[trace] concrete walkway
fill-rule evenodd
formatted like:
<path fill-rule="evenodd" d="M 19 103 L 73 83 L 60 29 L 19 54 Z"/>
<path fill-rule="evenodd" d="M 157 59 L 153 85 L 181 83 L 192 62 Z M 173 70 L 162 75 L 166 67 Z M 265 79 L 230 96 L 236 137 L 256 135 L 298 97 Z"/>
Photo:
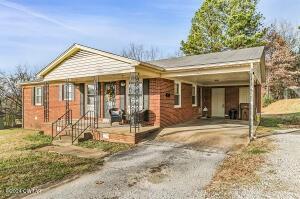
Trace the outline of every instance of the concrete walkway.
<path fill-rule="evenodd" d="M 77 199 L 92 198 L 149 198 L 153 199 L 157 198 L 202 198 L 203 194 L 202 190 L 210 181 L 218 164 L 225 158 L 225 154 L 217 150 L 210 150 L 206 151 L 191 149 L 184 145 L 176 143 L 155 141 L 151 141 L 143 144 L 129 151 L 118 154 L 113 156 L 108 160 L 100 171 L 90 174 L 85 175 L 73 181 L 39 194 L 28 196 L 28 198 L 39 198 L 43 199 L 47 198 L 60 199 L 58 198 L 70 199 L 79 198 Z"/>
<path fill-rule="evenodd" d="M 55 145 L 50 145 L 52 146 L 46 146 L 35 150 L 37 151 L 48 152 L 52 153 L 50 152 L 57 153 L 67 155 L 71 155 L 84 158 L 100 158 L 105 157 L 108 153 L 98 149 L 93 149 L 80 147 L 72 145 L 65 146 Z"/>

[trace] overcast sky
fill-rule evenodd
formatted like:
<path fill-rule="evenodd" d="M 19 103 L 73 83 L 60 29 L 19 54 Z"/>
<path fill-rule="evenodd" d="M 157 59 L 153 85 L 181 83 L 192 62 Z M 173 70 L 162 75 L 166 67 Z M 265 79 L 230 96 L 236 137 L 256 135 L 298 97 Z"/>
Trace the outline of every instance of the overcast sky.
<path fill-rule="evenodd" d="M 180 41 L 186 38 L 190 28 L 192 18 L 196 10 L 200 7 L 202 0 L 97 0 L 0 0 L 0 71 L 4 71 L 11 72 L 16 65 L 27 65 L 36 70 L 46 65 L 67 48 L 74 43 L 78 43 L 104 50 L 118 53 L 131 42 L 157 47 L 162 50 L 165 55 L 174 54 L 179 48 Z M 275 20 L 287 20 L 296 25 L 300 25 L 300 0 L 262 0 L 259 4 L 259 9 L 265 17 L 265 23 L 267 24 Z"/>

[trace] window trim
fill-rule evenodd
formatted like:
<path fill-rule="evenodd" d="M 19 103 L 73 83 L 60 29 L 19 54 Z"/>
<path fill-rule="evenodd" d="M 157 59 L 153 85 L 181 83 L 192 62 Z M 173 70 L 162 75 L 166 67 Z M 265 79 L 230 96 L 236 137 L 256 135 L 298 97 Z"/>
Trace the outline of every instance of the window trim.
<path fill-rule="evenodd" d="M 197 85 L 196 84 L 192 84 L 192 89 L 195 89 L 195 93 L 194 94 L 196 95 L 193 96 L 193 90 L 192 93 L 192 97 L 196 97 L 195 98 L 195 102 L 194 105 L 192 101 L 192 107 L 196 107 L 198 105 L 197 102 L 198 98 L 197 97 Z"/>
<path fill-rule="evenodd" d="M 181 82 L 179 81 L 174 81 L 174 108 L 181 108 L 181 106 L 182 102 L 181 104 L 182 99 L 180 98 L 182 98 L 182 94 L 181 90 L 182 86 L 181 88 Z M 179 103 L 177 106 L 175 103 L 175 99 L 176 93 L 175 92 L 176 84 L 180 85 L 179 86 L 179 94 L 178 92 L 179 98 Z"/>
<path fill-rule="evenodd" d="M 42 101 L 43 101 L 42 96 L 43 98 L 43 93 L 42 86 L 37 86 L 33 89 L 35 89 L 34 94 L 34 105 L 37 106 L 42 106 L 43 102 Z M 37 102 L 37 97 L 39 97 L 40 97 L 41 101 L 40 103 Z M 38 96 L 37 94 L 37 90 L 40 89 L 40 95 Z"/>

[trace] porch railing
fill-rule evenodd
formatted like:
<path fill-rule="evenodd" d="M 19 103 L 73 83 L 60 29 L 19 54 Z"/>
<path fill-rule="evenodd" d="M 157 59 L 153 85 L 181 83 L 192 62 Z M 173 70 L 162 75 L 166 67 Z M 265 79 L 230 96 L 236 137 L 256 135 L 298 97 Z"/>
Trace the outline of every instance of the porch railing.
<path fill-rule="evenodd" d="M 72 110 L 69 110 L 67 111 L 60 117 L 55 121 L 52 124 L 52 140 L 65 130 L 68 126 L 72 124 Z"/>
<path fill-rule="evenodd" d="M 72 125 L 72 144 L 88 129 L 94 126 L 95 112 L 93 111 L 88 111 Z"/>

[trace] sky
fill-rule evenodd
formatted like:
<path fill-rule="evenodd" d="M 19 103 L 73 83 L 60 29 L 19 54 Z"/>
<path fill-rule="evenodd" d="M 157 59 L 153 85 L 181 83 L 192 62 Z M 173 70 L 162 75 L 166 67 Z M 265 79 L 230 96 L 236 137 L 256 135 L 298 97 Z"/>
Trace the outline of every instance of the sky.
<path fill-rule="evenodd" d="M 175 54 L 179 49 L 181 40 L 185 40 L 189 32 L 191 24 L 191 20 L 196 10 L 201 6 L 202 0 L 84 0 L 0 0 L 0 71 L 8 72 L 12 72 L 17 65 L 28 66 L 31 70 L 36 71 L 49 63 L 74 43 L 79 43 L 84 45 L 119 54 L 126 47 L 131 43 L 142 44 L 148 47 L 158 47 L 164 56 Z M 300 25 L 300 0 L 260 0 L 258 8 L 265 18 L 264 23 L 269 24 L 275 20 L 279 21 L 286 20 L 296 25 Z"/>

